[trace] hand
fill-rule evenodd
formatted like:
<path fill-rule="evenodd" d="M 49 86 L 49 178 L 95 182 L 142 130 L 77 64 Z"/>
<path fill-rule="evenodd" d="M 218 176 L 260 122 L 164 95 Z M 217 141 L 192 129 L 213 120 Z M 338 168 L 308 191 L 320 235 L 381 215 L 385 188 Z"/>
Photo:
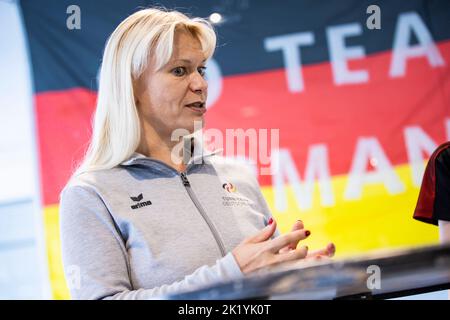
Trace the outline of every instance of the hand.
<path fill-rule="evenodd" d="M 244 274 L 272 265 L 284 262 L 296 260 L 305 258 L 307 256 L 308 248 L 304 246 L 284 252 L 280 252 L 281 249 L 293 243 L 297 245 L 299 241 L 307 238 L 307 232 L 303 228 L 294 230 L 286 234 L 280 236 L 274 239 L 270 239 L 276 229 L 276 222 L 274 221 L 254 235 L 243 240 L 236 248 L 231 251 L 241 270 Z"/>
<path fill-rule="evenodd" d="M 329 243 L 325 248 L 313 251 L 308 253 L 305 259 L 306 260 L 320 260 L 324 259 L 325 260 L 330 258 L 334 256 L 336 250 L 335 247 L 334 243 Z M 294 241 L 285 247 L 280 250 L 280 253 L 285 253 L 290 251 L 296 249 L 298 242 Z M 303 221 L 297 220 L 294 224 L 292 228 L 291 232 L 304 229 Z"/>

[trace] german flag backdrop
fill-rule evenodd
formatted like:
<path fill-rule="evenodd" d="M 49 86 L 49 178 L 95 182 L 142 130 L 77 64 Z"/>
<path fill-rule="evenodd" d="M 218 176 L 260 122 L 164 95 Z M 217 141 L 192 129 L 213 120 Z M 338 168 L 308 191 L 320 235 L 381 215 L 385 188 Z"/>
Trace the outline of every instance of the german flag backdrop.
<path fill-rule="evenodd" d="M 336 242 L 338 258 L 376 249 L 423 245 L 438 242 L 437 228 L 412 220 L 425 162 L 435 148 L 450 138 L 450 2 L 445 0 L 337 1 L 248 1 L 162 1 L 155 3 L 196 16 L 207 17 L 214 12 L 222 13 L 224 21 L 217 26 L 218 44 L 215 56 L 208 66 L 209 98 L 206 126 L 225 133 L 226 129 L 279 129 L 279 145 L 272 152 L 272 166 L 277 168 L 274 174 L 258 176 L 263 192 L 283 232 L 287 231 L 296 219 L 301 219 L 313 233 L 308 245 L 312 248 L 323 246 L 330 240 Z M 39 151 L 42 200 L 52 286 L 55 298 L 69 298 L 63 276 L 59 244 L 58 211 L 59 193 L 85 150 L 91 131 L 90 123 L 96 100 L 97 76 L 106 39 L 120 21 L 140 8 L 155 5 L 152 1 L 46 0 L 22 0 L 20 4 L 27 33 L 34 80 L 35 112 L 39 137 Z M 259 169 L 268 164 L 254 158 Z M 367 8 L 376 4 L 379 10 Z M 80 26 L 73 27 L 76 18 Z"/>

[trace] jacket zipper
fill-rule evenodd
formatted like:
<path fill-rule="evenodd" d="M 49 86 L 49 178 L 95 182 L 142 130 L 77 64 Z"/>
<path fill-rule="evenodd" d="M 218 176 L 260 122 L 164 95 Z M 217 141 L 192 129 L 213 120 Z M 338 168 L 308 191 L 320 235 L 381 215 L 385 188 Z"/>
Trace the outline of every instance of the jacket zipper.
<path fill-rule="evenodd" d="M 208 217 L 206 213 L 201 205 L 192 189 L 189 181 L 187 178 L 186 173 L 182 172 L 180 175 L 183 184 L 188 193 L 189 196 L 200 213 L 205 221 L 208 225 L 219 247 L 222 256 L 226 255 L 225 247 L 215 227 Z"/>

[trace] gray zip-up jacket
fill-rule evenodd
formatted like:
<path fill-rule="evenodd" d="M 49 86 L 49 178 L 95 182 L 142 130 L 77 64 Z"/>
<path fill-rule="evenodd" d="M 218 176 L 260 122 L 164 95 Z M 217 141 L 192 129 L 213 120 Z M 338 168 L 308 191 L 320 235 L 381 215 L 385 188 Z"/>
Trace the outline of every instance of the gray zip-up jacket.
<path fill-rule="evenodd" d="M 254 174 L 247 166 L 226 159 L 213 153 L 201 155 L 201 164 L 195 156 L 189 161 L 186 171 L 181 173 L 161 162 L 136 153 L 131 158 L 115 168 L 84 173 L 71 179 L 60 194 L 60 226 L 63 264 L 67 282 L 73 299 L 152 299 L 197 288 L 217 282 L 239 278 L 243 275 L 231 252 L 244 238 L 253 235 L 265 226 L 271 215 Z"/>

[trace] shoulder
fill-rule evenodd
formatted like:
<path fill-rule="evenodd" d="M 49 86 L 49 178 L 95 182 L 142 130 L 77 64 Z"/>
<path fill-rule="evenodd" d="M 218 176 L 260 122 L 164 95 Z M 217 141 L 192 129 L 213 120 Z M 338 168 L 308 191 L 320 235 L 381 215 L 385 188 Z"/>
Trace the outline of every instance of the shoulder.
<path fill-rule="evenodd" d="M 107 188 L 108 185 L 114 184 L 114 181 L 120 180 L 120 176 L 124 174 L 124 169 L 119 167 L 115 167 L 110 169 L 100 170 L 85 172 L 72 176 L 63 188 L 60 194 L 60 200 L 76 197 L 87 196 L 93 196 L 97 195 L 101 193 L 102 189 Z"/>
<path fill-rule="evenodd" d="M 114 168 L 105 170 L 92 171 L 72 176 L 59 194 L 59 212 L 61 221 L 65 223 L 74 223 L 80 219 L 86 219 L 89 217 L 108 215 L 107 201 L 104 196 L 105 192 L 108 188 L 114 188 L 111 176 L 121 173 Z M 107 183 L 111 180 L 111 184 Z"/>
<path fill-rule="evenodd" d="M 224 183 L 230 183 L 238 188 L 242 192 L 247 194 L 253 198 L 260 196 L 260 186 L 258 180 L 256 166 L 245 159 L 239 158 L 232 158 L 215 155 L 209 158 L 209 162 L 214 168 L 217 174 Z"/>
<path fill-rule="evenodd" d="M 434 151 L 431 155 L 428 161 L 423 177 L 422 184 L 422 188 L 424 187 L 423 184 L 427 184 L 434 185 L 436 177 L 443 173 L 450 172 L 450 141 L 442 144 L 437 148 Z"/>
<path fill-rule="evenodd" d="M 430 159 L 439 161 L 440 162 L 450 162 L 450 141 L 449 141 L 440 145 L 433 153 L 430 158 Z"/>
<path fill-rule="evenodd" d="M 446 181 L 450 175 L 450 141 L 440 145 L 433 153 L 430 158 L 426 174 L 435 175 L 438 180 L 442 175 L 447 177 Z M 445 182 L 448 183 L 448 181 Z"/>
<path fill-rule="evenodd" d="M 97 193 L 98 195 L 95 185 L 90 183 L 79 176 L 73 176 L 64 187 L 61 191 L 59 197 L 60 213 L 68 211 L 66 209 L 77 207 L 84 204 L 94 201 L 98 198 Z"/>
<path fill-rule="evenodd" d="M 237 175 L 245 179 L 253 180 L 256 179 L 256 167 L 249 162 L 248 160 L 239 158 L 234 158 L 226 157 L 218 155 L 214 155 L 208 158 L 207 163 L 211 164 L 219 173 L 229 176 L 235 176 Z"/>
<path fill-rule="evenodd" d="M 449 183 L 450 175 L 450 142 L 447 142 L 440 145 L 431 155 L 424 173 L 418 199 L 414 213 L 414 218 L 421 221 L 437 225 L 440 218 L 440 209 L 448 207 L 448 193 L 450 189 Z"/>

